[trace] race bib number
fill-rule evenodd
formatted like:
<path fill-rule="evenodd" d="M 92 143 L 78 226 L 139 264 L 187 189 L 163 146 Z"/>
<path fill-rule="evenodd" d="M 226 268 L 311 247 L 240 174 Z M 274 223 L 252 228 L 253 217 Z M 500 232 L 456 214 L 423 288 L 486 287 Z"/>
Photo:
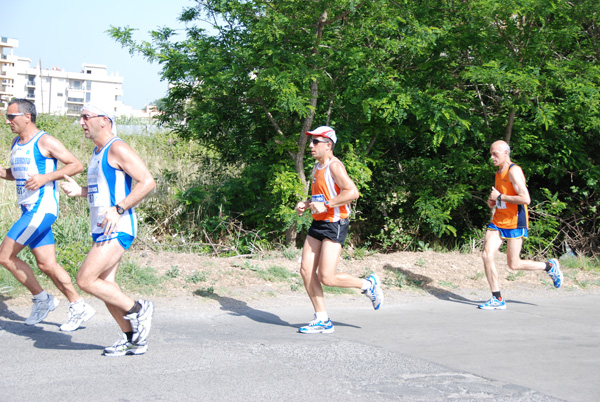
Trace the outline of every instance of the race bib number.
<path fill-rule="evenodd" d="M 98 185 L 96 184 L 91 184 L 89 185 L 88 186 L 88 204 L 92 207 L 99 207 L 101 206 L 98 191 Z"/>
<path fill-rule="evenodd" d="M 25 184 L 26 180 L 16 180 L 16 187 L 17 195 L 19 198 L 23 197 L 26 193 Z"/>
<path fill-rule="evenodd" d="M 325 202 L 325 198 L 323 194 L 316 194 L 311 196 L 311 202 Z"/>

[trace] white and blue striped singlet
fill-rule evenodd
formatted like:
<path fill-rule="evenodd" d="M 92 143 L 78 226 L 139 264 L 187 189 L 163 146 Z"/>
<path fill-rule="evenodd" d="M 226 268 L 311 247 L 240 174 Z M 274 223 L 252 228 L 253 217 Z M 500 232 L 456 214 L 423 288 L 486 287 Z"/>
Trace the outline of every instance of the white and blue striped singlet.
<path fill-rule="evenodd" d="M 54 158 L 48 158 L 41 153 L 38 143 L 41 137 L 49 134 L 43 131 L 39 131 L 31 140 L 24 144 L 19 144 L 18 137 L 14 142 L 11 149 L 11 172 L 16 182 L 16 189 L 19 204 L 29 212 L 46 214 L 47 213 L 58 217 L 58 207 L 59 195 L 57 181 L 50 181 L 43 186 L 36 190 L 29 190 L 25 188 L 25 182 L 32 176 L 36 174 L 46 174 L 55 171 L 57 167 L 57 160 Z"/>
<path fill-rule="evenodd" d="M 94 150 L 88 168 L 87 176 L 88 188 L 88 202 L 90 213 L 91 230 L 92 234 L 101 234 L 105 231 L 101 226 L 104 219 L 104 215 L 99 215 L 105 210 L 116 205 L 130 194 L 132 186 L 132 178 L 128 174 L 121 170 L 112 167 L 108 162 L 108 155 L 110 146 L 116 141 L 123 141 L 119 137 L 114 137 L 101 149 L 98 151 L 97 146 Z M 128 234 L 135 237 L 137 233 L 137 218 L 134 208 L 130 208 L 124 212 L 117 224 L 116 232 Z M 115 233 L 105 239 L 100 238 L 96 241 L 101 241 L 116 237 Z"/>

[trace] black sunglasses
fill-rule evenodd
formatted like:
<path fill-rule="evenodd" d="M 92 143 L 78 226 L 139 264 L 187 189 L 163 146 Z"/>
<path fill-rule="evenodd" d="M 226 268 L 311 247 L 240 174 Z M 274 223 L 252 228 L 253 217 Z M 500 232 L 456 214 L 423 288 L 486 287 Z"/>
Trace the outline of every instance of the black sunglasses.
<path fill-rule="evenodd" d="M 13 121 L 17 116 L 23 116 L 26 114 L 24 113 L 16 113 L 12 114 L 7 114 L 5 115 L 6 117 L 9 121 Z"/>
<path fill-rule="evenodd" d="M 329 141 L 325 140 L 322 141 L 318 139 L 312 139 L 313 146 L 314 145 L 318 145 L 320 143 L 326 143 Z"/>

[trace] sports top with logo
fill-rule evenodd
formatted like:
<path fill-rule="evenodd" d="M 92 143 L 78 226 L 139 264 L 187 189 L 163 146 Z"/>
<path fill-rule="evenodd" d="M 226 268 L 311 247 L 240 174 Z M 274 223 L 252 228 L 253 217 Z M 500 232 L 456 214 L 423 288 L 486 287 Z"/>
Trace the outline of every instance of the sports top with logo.
<path fill-rule="evenodd" d="M 104 230 L 101 226 L 104 219 L 103 212 L 108 208 L 113 207 L 121 201 L 131 192 L 132 184 L 132 178 L 123 171 L 112 167 L 108 162 L 108 155 L 110 147 L 115 141 L 122 141 L 119 137 L 113 137 L 100 151 L 95 147 L 89 164 L 87 176 L 88 188 L 88 203 L 90 211 L 91 230 L 93 234 L 102 234 Z M 95 241 L 102 241 L 117 237 L 117 232 L 129 234 L 135 238 L 137 231 L 137 219 L 134 207 L 125 211 L 117 224 L 116 232 L 105 237 L 101 236 Z"/>
<path fill-rule="evenodd" d="M 528 210 L 527 205 L 516 205 L 502 201 L 497 203 L 495 212 L 491 222 L 499 228 L 506 229 L 528 229 Z M 510 169 L 518 165 L 512 164 L 505 171 L 496 173 L 495 180 L 495 188 L 502 194 L 511 195 L 517 195 L 509 178 L 509 173 Z"/>
<path fill-rule="evenodd" d="M 323 202 L 328 201 L 336 197 L 340 192 L 340 188 L 335 182 L 330 171 L 330 165 L 335 161 L 342 163 L 339 159 L 333 157 L 324 167 L 317 163 L 314 170 L 313 178 L 311 188 L 311 201 L 316 202 Z M 334 208 L 330 208 L 325 212 L 312 214 L 313 219 L 318 221 L 335 222 L 339 221 L 341 219 L 347 219 L 351 210 L 348 204 Z"/>
<path fill-rule="evenodd" d="M 32 176 L 36 174 L 44 174 L 55 171 L 57 167 L 57 159 L 45 157 L 40 151 L 38 143 L 41 137 L 49 134 L 43 131 L 39 131 L 31 140 L 24 144 L 19 144 L 19 138 L 16 138 L 11 149 L 11 172 L 16 182 L 16 189 L 19 204 L 29 212 L 58 215 L 58 206 L 59 194 L 57 185 L 55 181 L 51 181 L 36 190 L 29 190 L 25 188 L 25 182 Z"/>

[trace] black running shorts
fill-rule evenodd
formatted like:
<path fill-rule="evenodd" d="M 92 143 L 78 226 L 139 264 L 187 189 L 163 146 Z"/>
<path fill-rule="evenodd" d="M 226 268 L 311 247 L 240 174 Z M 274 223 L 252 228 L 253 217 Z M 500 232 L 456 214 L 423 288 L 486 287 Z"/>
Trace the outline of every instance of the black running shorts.
<path fill-rule="evenodd" d="M 314 220 L 311 225 L 308 231 L 308 235 L 320 241 L 326 238 L 343 245 L 348 233 L 349 223 L 349 219 L 341 219 L 336 222 L 318 221 Z"/>

